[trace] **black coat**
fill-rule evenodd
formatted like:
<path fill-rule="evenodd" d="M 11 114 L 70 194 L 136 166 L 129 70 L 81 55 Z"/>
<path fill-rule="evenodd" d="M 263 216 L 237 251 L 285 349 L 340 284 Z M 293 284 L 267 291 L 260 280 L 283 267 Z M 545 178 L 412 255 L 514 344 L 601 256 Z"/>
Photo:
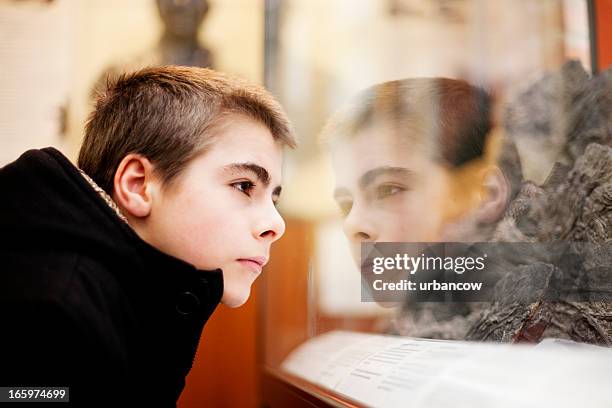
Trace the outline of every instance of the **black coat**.
<path fill-rule="evenodd" d="M 84 405 L 126 406 L 128 399 L 136 406 L 174 406 L 185 384 L 185 377 L 191 368 L 203 326 L 219 302 L 223 292 L 222 270 L 204 271 L 159 251 L 142 240 L 108 205 L 59 151 L 47 148 L 26 152 L 16 161 L 0 169 L 0 322 L 0 386 L 70 386 L 70 401 Z"/>

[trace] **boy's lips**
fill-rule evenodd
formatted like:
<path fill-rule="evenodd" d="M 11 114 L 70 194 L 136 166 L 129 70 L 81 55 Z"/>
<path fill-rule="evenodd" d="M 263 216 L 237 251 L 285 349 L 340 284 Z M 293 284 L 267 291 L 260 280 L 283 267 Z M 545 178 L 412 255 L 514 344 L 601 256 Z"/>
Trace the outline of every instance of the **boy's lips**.
<path fill-rule="evenodd" d="M 258 273 L 260 273 L 263 267 L 267 262 L 268 261 L 266 257 L 250 257 L 248 258 L 241 258 L 237 260 L 237 261 L 246 266 L 251 268 L 253 270 Z"/>

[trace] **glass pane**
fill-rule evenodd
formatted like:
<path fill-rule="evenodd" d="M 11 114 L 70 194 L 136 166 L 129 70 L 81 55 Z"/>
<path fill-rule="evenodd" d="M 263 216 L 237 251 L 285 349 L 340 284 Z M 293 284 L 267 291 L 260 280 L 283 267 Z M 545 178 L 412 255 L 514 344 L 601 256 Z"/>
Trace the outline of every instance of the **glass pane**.
<path fill-rule="evenodd" d="M 612 87 L 604 75 L 591 76 L 588 2 L 579 0 L 457 1 L 386 0 L 335 1 L 267 1 L 266 83 L 285 106 L 300 138 L 300 148 L 289 153 L 281 208 L 287 221 L 287 234 L 277 243 L 264 283 L 264 356 L 267 366 L 278 367 L 303 342 L 330 331 L 337 336 L 293 360 L 305 367 L 317 352 L 330 354 L 342 345 L 369 339 L 357 332 L 452 340 L 538 343 L 551 338 L 606 345 L 612 340 L 611 309 L 606 302 L 607 257 L 590 258 L 607 250 L 609 214 L 601 205 L 607 185 L 610 138 L 608 96 Z M 429 302 L 404 288 L 401 297 L 372 297 L 376 279 L 385 274 L 372 271 L 378 259 L 403 253 L 418 256 L 440 249 L 455 262 L 453 280 L 470 275 L 457 272 L 457 256 L 469 251 L 489 251 L 488 264 L 504 265 L 503 274 L 483 277 L 491 292 L 467 298 L 449 292 Z M 552 283 L 539 280 L 560 273 L 564 294 L 587 290 L 598 294 L 588 298 L 549 297 Z M 583 278 L 589 268 L 606 269 L 585 287 L 565 279 L 574 272 Z M 364 245 L 373 242 L 412 243 L 397 247 Z M 583 317 L 597 322 L 590 328 L 575 325 Z M 488 244 L 480 247 L 452 246 L 453 242 Z M 563 308 L 577 300 L 587 309 Z M 520 298 L 516 309 L 508 307 L 514 296 Z M 584 191 L 587 181 L 600 192 Z M 440 247 L 416 243 L 450 243 Z M 586 109 L 596 101 L 602 109 Z M 402 278 L 415 277 L 404 268 Z M 380 271 L 401 269 L 398 262 L 391 267 Z M 473 265 L 483 259 L 476 257 L 467 263 Z M 538 269 L 522 276 L 525 268 Z M 513 264 L 503 263 L 512 254 Z M 400 282 L 398 274 L 388 281 Z"/>

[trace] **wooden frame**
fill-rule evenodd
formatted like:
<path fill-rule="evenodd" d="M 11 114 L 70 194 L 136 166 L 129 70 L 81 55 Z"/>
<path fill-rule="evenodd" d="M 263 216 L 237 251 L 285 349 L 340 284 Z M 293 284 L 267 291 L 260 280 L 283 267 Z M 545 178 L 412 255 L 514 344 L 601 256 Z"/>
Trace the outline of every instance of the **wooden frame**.
<path fill-rule="evenodd" d="M 341 395 L 286 373 L 281 370 L 268 367 L 264 367 L 261 374 L 262 380 L 263 406 L 274 408 L 278 407 L 282 408 L 286 407 L 299 408 L 328 407 L 340 407 L 361 408 L 365 406 Z"/>

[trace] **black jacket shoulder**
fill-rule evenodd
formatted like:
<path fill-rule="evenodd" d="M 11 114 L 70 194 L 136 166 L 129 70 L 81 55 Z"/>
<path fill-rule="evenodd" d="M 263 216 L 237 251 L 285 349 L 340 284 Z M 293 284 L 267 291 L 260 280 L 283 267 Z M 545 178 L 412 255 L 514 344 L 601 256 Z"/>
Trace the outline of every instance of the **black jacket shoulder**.
<path fill-rule="evenodd" d="M 26 152 L 16 161 L 0 169 L 0 190 L 5 198 L 0 201 L 0 233 L 5 242 L 0 248 L 0 318 L 6 329 L 0 337 L 0 386 L 70 386 L 70 400 L 80 405 L 120 405 L 129 400 L 139 405 L 174 406 L 185 384 L 185 377 L 191 368 L 203 326 L 215 309 L 223 293 L 222 270 L 204 271 L 159 251 L 142 240 L 126 223 L 122 221 L 65 157 L 53 148 Z"/>

